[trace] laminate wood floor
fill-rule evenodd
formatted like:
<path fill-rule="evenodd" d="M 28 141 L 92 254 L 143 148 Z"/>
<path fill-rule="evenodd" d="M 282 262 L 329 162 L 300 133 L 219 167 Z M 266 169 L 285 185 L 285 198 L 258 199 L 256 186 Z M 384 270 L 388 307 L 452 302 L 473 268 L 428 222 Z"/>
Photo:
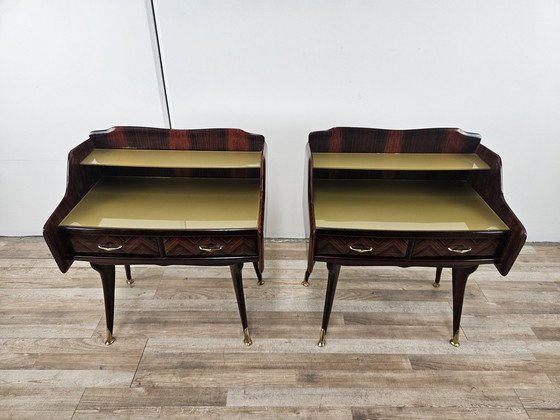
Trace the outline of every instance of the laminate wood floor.
<path fill-rule="evenodd" d="M 104 319 L 101 284 L 98 274 L 85 263 L 76 263 L 67 274 L 60 273 L 41 238 L 0 238 L 0 418 L 26 419 L 269 418 L 373 419 L 378 418 L 423 418 L 560 419 L 560 246 L 556 244 L 527 244 L 509 276 L 504 278 L 491 266 L 480 267 L 469 279 L 464 305 L 460 348 L 449 346 L 452 322 L 450 270 L 444 270 L 441 289 L 431 287 L 435 269 L 422 268 L 342 267 L 325 348 L 317 347 L 326 283 L 326 267 L 317 263 L 307 289 L 300 285 L 306 267 L 304 242 L 266 242 L 265 286 L 258 286 L 250 263 L 244 270 L 245 290 L 253 346 L 245 347 L 228 267 L 133 266 L 134 286 L 126 286 L 123 266 L 118 268 L 115 316 L 115 344 L 103 345 Z"/>

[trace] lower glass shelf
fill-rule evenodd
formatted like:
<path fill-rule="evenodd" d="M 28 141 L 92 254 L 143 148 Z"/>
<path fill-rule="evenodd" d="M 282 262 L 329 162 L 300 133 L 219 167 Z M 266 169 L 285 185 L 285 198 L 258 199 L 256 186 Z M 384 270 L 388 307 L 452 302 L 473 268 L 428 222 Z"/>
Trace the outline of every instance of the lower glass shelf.
<path fill-rule="evenodd" d="M 510 230 L 507 226 L 469 184 L 463 181 L 381 180 L 334 180 L 314 179 L 314 207 L 316 228 L 360 229 L 392 231 L 497 231 Z"/>
<path fill-rule="evenodd" d="M 155 177 L 104 177 L 92 188 L 61 222 L 59 226 L 136 229 L 222 229 L 257 228 L 260 191 L 258 179 L 220 178 L 177 178 Z"/>

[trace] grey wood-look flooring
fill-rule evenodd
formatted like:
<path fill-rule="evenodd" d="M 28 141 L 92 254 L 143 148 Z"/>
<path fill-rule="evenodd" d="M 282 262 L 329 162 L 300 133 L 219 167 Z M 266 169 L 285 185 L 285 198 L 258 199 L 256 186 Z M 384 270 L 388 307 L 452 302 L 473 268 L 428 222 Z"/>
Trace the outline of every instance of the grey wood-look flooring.
<path fill-rule="evenodd" d="M 250 263 L 244 270 L 246 300 L 253 346 L 245 347 L 228 267 L 144 266 L 133 267 L 134 286 L 126 286 L 123 266 L 118 268 L 115 316 L 115 344 L 103 345 L 105 321 L 99 275 L 85 263 L 76 263 L 66 275 L 59 272 L 41 238 L 0 238 L 0 419 L 165 418 L 313 418 L 330 419 L 423 418 L 560 419 L 560 246 L 556 244 L 527 244 L 509 276 L 503 279 L 492 266 L 481 267 L 469 279 L 463 312 L 461 347 L 455 348 L 449 344 L 452 320 L 450 270 L 444 270 L 441 289 L 431 287 L 435 270 L 426 268 L 342 267 L 325 348 L 317 347 L 326 283 L 325 264 L 317 264 L 307 289 L 300 285 L 305 269 L 305 246 L 304 242 L 266 243 L 265 285 L 258 286 Z"/>

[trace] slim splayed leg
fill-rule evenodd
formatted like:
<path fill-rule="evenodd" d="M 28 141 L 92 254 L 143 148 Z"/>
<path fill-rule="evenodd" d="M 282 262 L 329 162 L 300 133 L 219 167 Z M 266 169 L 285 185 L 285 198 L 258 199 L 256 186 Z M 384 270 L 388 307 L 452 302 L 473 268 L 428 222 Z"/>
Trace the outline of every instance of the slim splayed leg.
<path fill-rule="evenodd" d="M 129 285 L 131 285 L 134 283 L 134 279 L 133 281 L 131 273 L 131 269 L 130 265 L 125 265 L 125 269 L 126 277 L 127 281 L 125 282 Z"/>
<path fill-rule="evenodd" d="M 308 281 L 311 273 L 308 268 L 305 274 L 304 280 L 302 281 L 302 285 L 306 287 L 310 286 Z"/>
<path fill-rule="evenodd" d="M 244 335 L 244 341 L 245 345 L 250 346 L 252 342 L 249 331 L 246 311 L 244 295 L 242 277 L 242 273 L 243 263 L 230 265 L 230 269 L 233 283 L 237 301 L 240 316 Z"/>
<path fill-rule="evenodd" d="M 257 283 L 260 287 L 261 286 L 264 284 L 261 271 L 260 271 L 258 262 L 255 262 L 253 263 L 254 269 L 258 279 Z"/>
<path fill-rule="evenodd" d="M 328 280 L 326 292 L 324 309 L 322 322 L 322 326 L 318 343 L 318 347 L 324 347 L 326 344 L 326 334 L 327 330 L 337 285 L 339 275 L 341 266 L 338 264 L 327 263 L 328 273 Z"/>
<path fill-rule="evenodd" d="M 459 347 L 460 345 L 459 341 L 460 325 L 465 290 L 468 277 L 479 267 L 477 266 L 454 268 L 452 270 L 453 316 L 453 336 L 449 343 L 455 347 Z"/>
<path fill-rule="evenodd" d="M 302 282 L 302 284 L 304 287 L 308 287 L 309 285 L 309 279 L 312 271 L 314 267 L 314 261 L 309 261 L 308 259 L 308 263 L 304 279 Z"/>
<path fill-rule="evenodd" d="M 433 287 L 435 288 L 439 288 L 440 286 L 440 282 L 443 268 L 441 267 L 437 267 L 436 270 L 436 275 L 435 280 L 432 284 Z"/>
<path fill-rule="evenodd" d="M 115 341 L 115 337 L 113 335 L 114 309 L 115 291 L 115 265 L 105 265 L 90 263 L 91 267 L 99 273 L 101 277 L 103 288 L 106 322 L 106 335 L 105 344 L 110 345 Z"/>

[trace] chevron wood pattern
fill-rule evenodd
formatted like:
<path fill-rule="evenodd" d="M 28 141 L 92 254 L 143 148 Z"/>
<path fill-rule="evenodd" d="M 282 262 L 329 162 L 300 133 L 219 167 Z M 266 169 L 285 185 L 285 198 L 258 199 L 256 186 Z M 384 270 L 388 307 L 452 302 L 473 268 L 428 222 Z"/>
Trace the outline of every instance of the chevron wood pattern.
<path fill-rule="evenodd" d="M 462 255 L 466 257 L 475 256 L 486 257 L 494 256 L 500 244 L 500 239 L 482 239 L 461 238 L 457 239 L 425 239 L 416 241 L 413 252 L 413 258 L 432 257 L 457 257 L 461 255 L 448 249 L 470 249 L 472 250 Z"/>
<path fill-rule="evenodd" d="M 157 240 L 153 238 L 126 236 L 92 235 L 70 235 L 69 239 L 73 248 L 76 253 L 83 254 L 123 255 L 148 256 L 159 256 L 159 250 Z M 109 251 L 103 250 L 98 247 L 100 245 L 109 248 L 121 248 Z"/>
<path fill-rule="evenodd" d="M 405 257 L 409 239 L 393 238 L 377 238 L 346 236 L 317 236 L 317 255 L 346 255 L 360 257 L 382 256 L 385 257 Z M 361 253 L 353 250 L 350 247 L 358 249 L 367 249 L 372 248 L 371 252 L 365 252 Z"/>
<path fill-rule="evenodd" d="M 225 256 L 252 256 L 257 254 L 257 236 L 255 231 L 255 236 L 200 236 L 202 237 L 192 236 L 165 238 L 164 243 L 165 252 L 167 256 L 175 257 L 186 256 L 208 257 Z"/>

